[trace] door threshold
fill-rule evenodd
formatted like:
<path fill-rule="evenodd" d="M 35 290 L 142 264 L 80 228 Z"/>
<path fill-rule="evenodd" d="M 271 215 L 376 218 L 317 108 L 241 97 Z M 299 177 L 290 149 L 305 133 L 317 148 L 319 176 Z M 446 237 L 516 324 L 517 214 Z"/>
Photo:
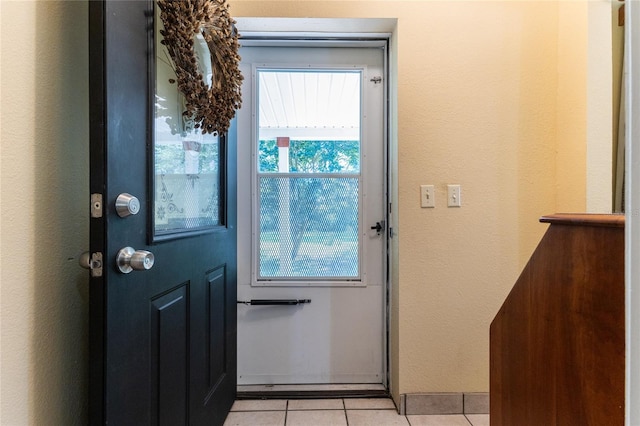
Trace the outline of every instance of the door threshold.
<path fill-rule="evenodd" d="M 306 384 L 292 385 L 289 384 L 285 385 L 237 385 L 237 399 L 311 399 L 316 398 L 320 399 L 327 398 L 360 398 L 364 397 L 368 398 L 389 397 L 389 393 L 385 386 L 381 384 Z"/>

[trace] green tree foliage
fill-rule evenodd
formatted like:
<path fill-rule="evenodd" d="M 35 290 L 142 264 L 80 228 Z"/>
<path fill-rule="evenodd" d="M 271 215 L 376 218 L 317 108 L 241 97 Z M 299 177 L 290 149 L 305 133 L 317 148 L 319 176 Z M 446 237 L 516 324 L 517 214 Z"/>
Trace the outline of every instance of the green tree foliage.
<path fill-rule="evenodd" d="M 360 146 L 359 141 L 303 141 L 291 140 L 289 151 L 289 168 L 291 173 L 358 173 L 360 168 Z M 278 172 L 278 148 L 274 139 L 270 140 L 261 140 L 259 146 L 259 169 L 260 173 Z"/>
<path fill-rule="evenodd" d="M 294 262 L 299 255 L 300 247 L 305 240 L 313 240 L 329 246 L 335 241 L 357 241 L 358 223 L 358 200 L 360 157 L 359 141 L 291 141 L 289 152 L 289 173 L 311 174 L 304 177 L 269 177 L 268 173 L 278 173 L 278 148 L 275 140 L 262 140 L 259 146 L 259 171 L 267 175 L 260 179 L 260 238 L 273 238 L 280 228 L 280 204 L 283 200 L 283 194 L 286 189 L 289 199 L 289 229 L 291 237 L 290 257 Z M 354 174 L 354 177 L 313 177 L 318 173 Z M 311 272 L 307 271 L 300 276 L 315 275 Z M 275 265 L 269 262 L 274 267 L 268 268 L 275 272 Z"/>

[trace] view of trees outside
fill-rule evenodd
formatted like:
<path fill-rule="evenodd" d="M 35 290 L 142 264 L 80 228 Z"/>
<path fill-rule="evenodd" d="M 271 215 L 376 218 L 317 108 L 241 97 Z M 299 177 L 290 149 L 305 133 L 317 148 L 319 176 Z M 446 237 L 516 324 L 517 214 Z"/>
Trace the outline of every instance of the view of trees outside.
<path fill-rule="evenodd" d="M 289 173 L 360 173 L 360 146 L 359 141 L 333 141 L 291 140 L 289 150 Z M 275 139 L 261 140 L 259 144 L 259 173 L 278 172 L 278 149 Z"/>
<path fill-rule="evenodd" d="M 259 277 L 308 278 L 355 277 L 359 276 L 358 248 L 360 167 L 360 150 L 359 141 L 311 141 L 291 140 L 289 150 L 289 176 L 278 172 L 278 148 L 275 140 L 261 140 L 259 146 L 259 200 L 260 204 L 259 229 L 260 264 Z M 284 212 L 281 203 L 286 203 L 288 198 L 288 206 Z"/>

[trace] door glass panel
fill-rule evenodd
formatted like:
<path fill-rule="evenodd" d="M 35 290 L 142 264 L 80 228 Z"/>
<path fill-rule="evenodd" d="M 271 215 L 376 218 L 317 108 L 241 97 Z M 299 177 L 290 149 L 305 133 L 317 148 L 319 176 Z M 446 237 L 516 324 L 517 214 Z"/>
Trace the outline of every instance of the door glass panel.
<path fill-rule="evenodd" d="M 156 28 L 156 83 L 155 87 L 153 176 L 154 180 L 153 209 L 154 235 L 158 236 L 207 229 L 221 224 L 221 153 L 220 140 L 217 135 L 203 134 L 200 129 L 195 129 L 193 121 L 183 115 L 184 107 L 184 97 L 177 87 L 175 74 L 169 54 L 161 43 L 162 37 L 159 33 L 162 25 L 162 19 L 155 19 L 160 28 Z M 208 49 L 202 37 L 198 35 L 195 39 L 196 52 L 204 60 L 199 61 L 204 80 L 211 81 L 211 68 L 210 61 L 205 60 L 208 56 Z"/>
<path fill-rule="evenodd" d="M 258 95 L 257 182 L 258 224 L 257 240 L 254 245 L 257 250 L 257 279 L 273 281 L 311 280 L 334 281 L 360 279 L 361 173 L 361 70 L 285 70 L 259 69 L 258 74 Z"/>

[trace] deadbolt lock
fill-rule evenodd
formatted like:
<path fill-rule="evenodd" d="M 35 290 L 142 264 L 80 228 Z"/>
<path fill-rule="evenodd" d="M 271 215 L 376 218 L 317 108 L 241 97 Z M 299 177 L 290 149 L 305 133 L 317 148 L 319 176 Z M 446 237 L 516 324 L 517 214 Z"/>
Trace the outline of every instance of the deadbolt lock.
<path fill-rule="evenodd" d="M 140 208 L 140 203 L 138 199 L 130 194 L 126 193 L 121 193 L 117 198 L 115 204 L 116 211 L 119 216 L 124 218 L 131 215 L 135 215 L 139 212 Z"/>

